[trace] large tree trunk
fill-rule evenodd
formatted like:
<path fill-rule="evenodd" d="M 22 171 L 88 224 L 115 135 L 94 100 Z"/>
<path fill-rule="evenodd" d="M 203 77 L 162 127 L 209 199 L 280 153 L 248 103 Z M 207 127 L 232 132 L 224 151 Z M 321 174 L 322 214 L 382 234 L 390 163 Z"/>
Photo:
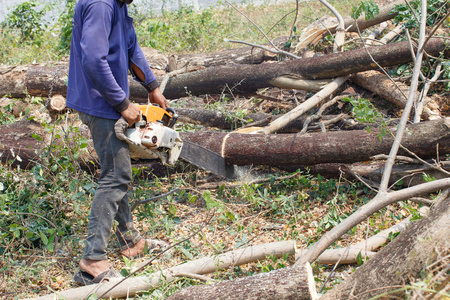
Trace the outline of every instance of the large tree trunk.
<path fill-rule="evenodd" d="M 267 135 L 212 132 L 182 133 L 181 138 L 199 144 L 225 157 L 228 163 L 239 165 L 249 165 L 247 164 L 276 166 L 285 165 L 301 165 L 305 166 L 314 164 L 335 162 L 347 163 L 370 160 L 371 156 L 389 153 L 393 139 L 389 134 L 380 140 L 377 131 L 368 132 L 364 130 L 353 131 L 341 131 L 324 133 L 298 134 L 271 134 Z M 440 120 L 430 121 L 409 125 L 401 145 L 423 158 L 434 158 L 439 144 L 439 153 L 443 155 L 450 152 L 450 118 Z M 390 130 L 395 131 L 395 127 Z"/>
<path fill-rule="evenodd" d="M 357 269 L 353 275 L 324 295 L 321 299 L 327 300 L 348 299 L 368 299 L 385 292 L 397 289 L 399 285 L 403 285 L 409 283 L 412 279 L 420 277 L 420 273 L 426 265 L 432 263 L 437 254 L 436 250 L 446 250 L 450 248 L 450 198 L 447 198 L 431 210 L 428 216 L 414 223 L 396 238 L 373 258 L 372 258 L 361 267 Z"/>
<path fill-rule="evenodd" d="M 252 93 L 261 88 L 273 86 L 273 80 L 287 74 L 300 80 L 327 79 L 378 68 L 364 48 L 345 52 L 316 57 L 257 65 L 244 65 L 211 67 L 203 70 L 182 74 L 169 79 L 165 91 L 165 96 L 170 99 L 180 98 L 189 94 L 195 95 L 208 94 L 217 94 L 222 92 L 226 86 L 233 88 L 233 92 Z M 53 94 L 66 95 L 67 65 L 53 67 L 37 66 L 0 66 L 0 97 L 9 94 L 13 97 L 25 97 L 26 95 L 47 97 L 53 83 Z M 411 62 L 410 46 L 408 42 L 400 42 L 384 46 L 370 47 L 369 50 L 372 56 L 381 66 L 386 67 Z M 442 39 L 431 39 L 424 49 L 431 55 L 439 56 L 443 50 L 446 57 L 450 55 L 450 50 L 445 51 L 445 45 Z M 130 84 L 131 99 L 140 102 L 147 102 L 148 94 L 139 83 L 132 80 Z"/>
<path fill-rule="evenodd" d="M 322 133 L 292 134 L 271 134 L 267 135 L 214 132 L 181 133 L 182 139 L 191 141 L 222 155 L 230 164 L 245 165 L 253 164 L 258 165 L 282 166 L 299 165 L 305 166 L 323 163 L 349 163 L 370 160 L 371 156 L 388 153 L 392 143 L 392 137 L 388 135 L 380 141 L 376 129 L 369 133 L 364 130 L 353 130 Z M 26 167 L 30 162 L 38 161 L 40 151 L 50 143 L 51 136 L 39 125 L 32 121 L 23 121 L 12 124 L 0 126 L 1 138 L 0 150 L 3 154 L 0 159 L 6 162 L 15 159 L 21 166 Z M 436 148 L 439 144 L 439 152 L 442 156 L 450 152 L 450 118 L 431 121 L 410 125 L 403 141 L 404 146 L 423 158 L 434 158 L 436 154 Z M 86 161 L 95 160 L 95 154 L 92 149 L 93 157 L 87 153 L 79 157 L 80 164 L 84 165 Z M 89 134 L 87 130 L 81 133 L 88 138 Z M 32 134 L 37 134 L 42 141 L 38 141 Z M 20 160 L 16 160 L 19 155 Z"/>

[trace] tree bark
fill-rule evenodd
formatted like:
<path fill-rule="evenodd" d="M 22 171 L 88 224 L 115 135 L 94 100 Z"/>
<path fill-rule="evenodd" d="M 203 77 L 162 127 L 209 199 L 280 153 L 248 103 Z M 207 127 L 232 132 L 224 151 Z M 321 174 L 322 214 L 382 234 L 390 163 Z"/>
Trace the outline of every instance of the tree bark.
<path fill-rule="evenodd" d="M 183 74 L 170 78 L 165 89 L 165 96 L 169 99 L 176 99 L 187 95 L 220 94 L 227 87 L 238 93 L 252 93 L 261 88 L 272 86 L 271 81 L 277 77 L 294 74 L 297 78 L 306 80 L 327 79 L 379 68 L 365 50 L 367 49 L 358 49 L 345 52 L 316 57 L 255 65 L 220 66 Z M 65 83 L 67 76 L 67 65 L 54 67 L 38 66 L 0 66 L 0 96 L 10 95 L 17 98 L 24 97 L 28 95 L 47 97 L 53 82 L 53 92 L 65 96 L 67 91 Z M 383 67 L 387 67 L 410 62 L 412 61 L 409 43 L 405 41 L 382 46 L 370 47 L 369 50 L 373 58 Z M 429 41 L 424 49 L 431 55 L 439 56 L 442 51 L 445 57 L 449 56 L 450 50 L 445 50 L 444 40 L 436 38 Z M 142 104 L 147 102 L 148 94 L 140 84 L 131 79 L 130 86 L 131 99 Z"/>
<path fill-rule="evenodd" d="M 267 135 L 212 132 L 182 133 L 181 138 L 201 145 L 222 155 L 230 164 L 243 165 L 268 165 L 272 166 L 289 165 L 312 165 L 322 163 L 340 162 L 345 163 L 370 160 L 371 156 L 389 153 L 393 139 L 389 134 L 380 141 L 377 131 L 368 132 L 364 130 L 342 131 L 323 133 L 291 134 L 278 135 L 274 134 Z M 440 154 L 450 153 L 450 118 L 440 120 L 428 121 L 408 126 L 408 130 L 402 142 L 403 146 L 425 159 L 435 157 L 438 144 Z M 390 129 L 395 132 L 395 128 Z"/>
<path fill-rule="evenodd" d="M 324 295 L 321 299 L 327 300 L 346 299 L 368 299 L 385 292 L 395 290 L 392 286 L 399 285 L 403 285 L 409 283 L 411 279 L 419 278 L 421 270 L 436 257 L 436 248 L 449 249 L 450 245 L 450 198 L 447 198 L 431 210 L 429 215 L 414 223 L 396 238 L 374 257 L 357 269 L 355 273 L 349 278 Z"/>
<path fill-rule="evenodd" d="M 263 273 L 248 277 L 241 278 L 234 280 L 208 285 L 193 286 L 180 291 L 168 298 L 168 300 L 223 300 L 234 299 L 239 300 L 280 299 L 317 299 L 311 267 L 307 264 L 302 267 L 292 268 L 288 267 L 283 269 L 272 271 L 268 273 Z"/>

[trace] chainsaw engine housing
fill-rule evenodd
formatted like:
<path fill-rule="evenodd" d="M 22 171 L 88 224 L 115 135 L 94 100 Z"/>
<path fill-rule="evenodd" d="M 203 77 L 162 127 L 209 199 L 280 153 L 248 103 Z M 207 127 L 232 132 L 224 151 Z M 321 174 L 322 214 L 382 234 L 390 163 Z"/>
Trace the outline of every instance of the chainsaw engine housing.
<path fill-rule="evenodd" d="M 174 130 L 158 122 L 145 122 L 143 125 L 138 123 L 134 128 L 128 128 L 126 134 L 130 147 L 130 154 L 132 159 L 155 159 L 159 158 L 163 163 L 172 164 L 176 162 L 180 154 L 183 143 L 178 133 Z"/>

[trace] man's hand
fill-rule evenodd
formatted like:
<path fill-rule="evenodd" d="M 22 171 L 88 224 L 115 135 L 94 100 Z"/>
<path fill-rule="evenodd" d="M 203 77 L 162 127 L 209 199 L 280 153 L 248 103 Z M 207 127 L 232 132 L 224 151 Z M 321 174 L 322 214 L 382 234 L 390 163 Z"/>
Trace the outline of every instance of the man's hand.
<path fill-rule="evenodd" d="M 156 88 L 156 89 L 149 93 L 149 99 L 151 103 L 158 104 L 161 108 L 165 109 L 167 108 L 169 103 L 167 99 L 164 97 L 159 88 Z"/>
<path fill-rule="evenodd" d="M 141 111 L 135 104 L 131 103 L 130 103 L 128 107 L 123 111 L 121 113 L 122 116 L 127 120 L 129 127 L 133 125 L 135 123 L 139 121 L 140 121 L 141 115 Z"/>

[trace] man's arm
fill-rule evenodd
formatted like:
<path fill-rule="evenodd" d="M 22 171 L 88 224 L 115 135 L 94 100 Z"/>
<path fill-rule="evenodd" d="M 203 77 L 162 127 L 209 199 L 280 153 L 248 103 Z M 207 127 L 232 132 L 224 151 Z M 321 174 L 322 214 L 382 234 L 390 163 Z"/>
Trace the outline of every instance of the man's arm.
<path fill-rule="evenodd" d="M 161 108 L 166 109 L 168 106 L 168 101 L 161 92 L 158 86 L 156 88 L 149 92 L 149 99 L 151 103 L 153 103 L 158 104 Z M 132 62 L 131 65 L 133 71 L 137 78 L 143 82 L 145 82 L 145 75 L 139 67 L 137 66 Z"/>

